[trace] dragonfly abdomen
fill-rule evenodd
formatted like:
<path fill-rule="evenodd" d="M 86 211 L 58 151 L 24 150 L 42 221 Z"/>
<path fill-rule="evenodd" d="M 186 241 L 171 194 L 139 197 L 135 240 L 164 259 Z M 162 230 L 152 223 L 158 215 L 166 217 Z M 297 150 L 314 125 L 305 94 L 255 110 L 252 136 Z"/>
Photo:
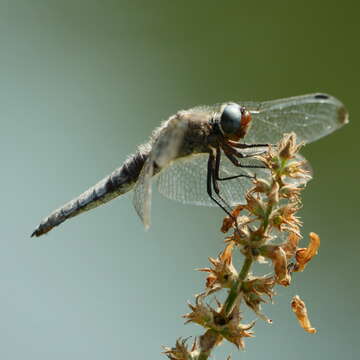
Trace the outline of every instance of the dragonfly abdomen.
<path fill-rule="evenodd" d="M 53 228 L 59 225 L 66 220 L 70 218 L 99 206 L 131 190 L 134 186 L 137 180 L 141 170 L 148 156 L 148 152 L 146 148 L 142 147 L 133 155 L 129 157 L 121 167 L 115 170 L 109 175 L 80 195 L 54 211 L 40 223 L 31 236 L 40 236 L 48 232 Z"/>

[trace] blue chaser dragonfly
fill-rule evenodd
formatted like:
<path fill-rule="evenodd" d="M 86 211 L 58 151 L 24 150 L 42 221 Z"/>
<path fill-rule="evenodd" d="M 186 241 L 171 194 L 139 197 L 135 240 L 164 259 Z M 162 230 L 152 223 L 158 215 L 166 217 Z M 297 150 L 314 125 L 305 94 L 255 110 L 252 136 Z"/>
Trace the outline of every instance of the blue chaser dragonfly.
<path fill-rule="evenodd" d="M 153 133 L 148 143 L 138 147 L 137 151 L 126 160 L 123 165 L 76 198 L 54 211 L 42 221 L 31 236 L 41 236 L 68 219 L 94 208 L 134 189 L 133 205 L 146 228 L 150 223 L 151 185 L 154 179 L 161 193 L 168 198 L 190 204 L 209 206 L 219 206 L 228 214 L 231 206 L 241 203 L 254 175 L 258 176 L 266 171 L 261 164 L 254 160 L 254 155 L 264 152 L 266 147 L 277 142 L 284 133 L 295 132 L 299 141 L 309 143 L 331 133 L 348 122 L 348 114 L 343 104 L 336 98 L 326 94 L 318 93 L 263 102 L 228 102 L 211 106 L 201 106 L 178 112 L 160 125 Z"/>

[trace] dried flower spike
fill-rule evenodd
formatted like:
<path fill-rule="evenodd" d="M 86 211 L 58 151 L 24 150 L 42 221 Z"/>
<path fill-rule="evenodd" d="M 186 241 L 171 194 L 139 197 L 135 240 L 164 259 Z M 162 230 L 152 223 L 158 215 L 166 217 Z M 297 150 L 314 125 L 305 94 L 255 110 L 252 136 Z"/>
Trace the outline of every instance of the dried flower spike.
<path fill-rule="evenodd" d="M 165 354 L 172 360 L 207 360 L 211 355 L 212 350 L 223 341 L 232 342 L 237 348 L 244 349 L 244 338 L 254 336 L 252 329 L 255 323 L 241 324 L 241 306 L 245 305 L 255 312 L 258 317 L 270 323 L 270 319 L 262 312 L 261 305 L 276 295 L 274 289 L 275 285 L 290 286 L 292 271 L 303 271 L 312 257 L 316 255 L 320 244 L 320 238 L 314 233 L 310 233 L 310 242 L 307 248 L 297 248 L 301 237 L 300 231 L 302 224 L 296 214 L 301 207 L 300 194 L 309 178 L 307 170 L 303 168 L 304 163 L 297 153 L 301 146 L 297 144 L 295 134 L 286 134 L 280 143 L 257 157 L 270 172 L 265 179 L 253 178 L 253 187 L 244 194 L 245 203 L 236 206 L 224 220 L 221 231 L 225 233 L 232 230 L 232 234 L 225 239 L 226 247 L 216 258 L 208 258 L 212 266 L 199 269 L 207 274 L 205 291 L 196 297 L 195 305 L 189 304 L 191 311 L 183 317 L 189 322 L 196 323 L 205 329 L 204 333 L 199 337 L 190 351 L 184 341 L 178 341 L 175 348 L 166 348 Z M 317 332 L 310 324 L 305 303 L 296 295 L 292 300 L 291 306 L 302 328 L 309 333 Z M 252 275 L 251 268 L 255 262 L 261 262 L 267 259 L 271 260 L 273 272 L 265 276 Z M 215 298 L 215 307 L 205 300 L 209 295 L 222 290 L 227 294 L 224 301 Z M 242 268 L 237 270 L 234 265 L 233 258 L 237 251 L 244 256 Z M 295 264 L 289 262 L 295 257 Z"/>

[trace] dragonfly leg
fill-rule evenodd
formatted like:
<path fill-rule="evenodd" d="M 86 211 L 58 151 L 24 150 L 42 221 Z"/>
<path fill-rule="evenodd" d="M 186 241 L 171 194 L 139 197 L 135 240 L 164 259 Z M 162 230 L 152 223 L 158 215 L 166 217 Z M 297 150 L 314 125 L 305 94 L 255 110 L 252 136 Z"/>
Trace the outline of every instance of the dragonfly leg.
<path fill-rule="evenodd" d="M 229 140 L 228 139 L 228 144 L 233 147 L 238 148 L 246 149 L 247 148 L 265 147 L 269 147 L 271 146 L 273 147 L 277 145 L 271 144 L 249 144 L 236 142 Z"/>
<path fill-rule="evenodd" d="M 231 176 L 222 178 L 220 176 L 220 171 L 221 153 L 221 149 L 219 148 L 217 148 L 216 154 L 215 169 L 214 174 L 215 172 L 215 180 L 222 181 L 224 181 L 242 177 L 248 178 L 252 178 L 254 177 L 244 174 L 235 175 Z"/>
<path fill-rule="evenodd" d="M 207 184 L 207 191 L 210 198 L 230 217 L 233 221 L 235 225 L 235 231 L 240 235 L 238 227 L 237 217 L 231 213 L 231 208 L 223 198 L 220 194 L 220 190 L 216 180 L 219 180 L 219 172 L 221 156 L 221 149 L 218 147 L 216 150 L 216 157 L 213 152 L 210 152 L 208 161 Z M 213 197 L 212 192 L 213 188 L 219 198 L 230 210 L 226 209 L 218 200 Z"/>
<path fill-rule="evenodd" d="M 253 154 L 245 155 L 232 148 L 232 147 L 227 144 L 222 144 L 223 149 L 225 154 L 230 161 L 237 167 L 244 168 L 265 168 L 265 166 L 261 165 L 245 165 L 241 164 L 239 160 L 236 158 L 240 158 L 242 159 L 254 157 L 254 155 Z"/>
<path fill-rule="evenodd" d="M 254 157 L 256 155 L 260 155 L 264 153 L 265 153 L 265 151 L 260 153 L 254 154 L 244 154 L 237 150 L 227 143 L 222 143 L 221 145 L 225 153 L 226 154 L 230 154 L 243 159 L 248 158 Z"/>
<path fill-rule="evenodd" d="M 233 219 L 235 220 L 233 216 L 230 211 L 213 196 L 213 190 L 214 190 L 216 194 L 223 203 L 230 209 L 231 209 L 229 205 L 226 202 L 220 195 L 220 190 L 216 181 L 215 177 L 216 159 L 213 153 L 214 152 L 210 152 L 208 161 L 207 178 L 207 192 L 210 198 L 228 215 Z"/>
<path fill-rule="evenodd" d="M 241 164 L 239 160 L 233 154 L 227 153 L 225 152 L 226 157 L 237 167 L 244 168 L 255 168 L 253 169 L 259 168 L 263 169 L 266 168 L 265 166 L 261 165 L 247 165 Z M 254 178 L 251 176 L 247 176 L 252 178 Z"/>

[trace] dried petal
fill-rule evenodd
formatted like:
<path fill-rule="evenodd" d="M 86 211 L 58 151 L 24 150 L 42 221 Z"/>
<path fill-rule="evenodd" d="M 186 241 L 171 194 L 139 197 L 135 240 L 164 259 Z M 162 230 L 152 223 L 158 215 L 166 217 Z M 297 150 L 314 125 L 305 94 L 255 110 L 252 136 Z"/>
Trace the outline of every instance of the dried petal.
<path fill-rule="evenodd" d="M 305 248 L 301 248 L 296 251 L 296 255 L 295 256 L 296 260 L 296 264 L 294 270 L 294 271 L 298 271 L 302 272 L 305 268 L 307 264 L 318 252 L 318 250 L 320 246 L 320 238 L 316 233 L 312 232 L 309 234 L 310 240 L 309 247 Z"/>
<path fill-rule="evenodd" d="M 235 223 L 234 219 L 235 219 L 239 216 L 240 212 L 246 207 L 243 205 L 238 205 L 233 211 L 232 209 L 231 215 L 233 216 L 226 216 L 223 221 L 222 227 L 221 228 L 221 232 L 225 233 L 229 231 L 231 227 L 233 227 Z"/>
<path fill-rule="evenodd" d="M 278 245 L 267 245 L 260 248 L 260 252 L 263 256 L 272 260 L 274 266 L 274 270 L 276 275 L 276 281 L 283 286 L 287 286 L 290 285 L 291 278 L 288 272 L 287 265 L 288 267 L 286 254 L 282 247 Z"/>
<path fill-rule="evenodd" d="M 290 232 L 288 237 L 287 242 L 281 245 L 286 254 L 287 259 L 289 259 L 296 255 L 295 254 L 297 249 L 298 244 L 301 238 L 299 235 L 293 232 Z"/>
<path fill-rule="evenodd" d="M 295 295 L 292 299 L 291 303 L 291 307 L 297 318 L 301 327 L 306 331 L 309 333 L 316 333 L 316 329 L 312 327 L 310 321 L 308 317 L 307 311 L 305 303 L 301 300 L 299 296 Z"/>

